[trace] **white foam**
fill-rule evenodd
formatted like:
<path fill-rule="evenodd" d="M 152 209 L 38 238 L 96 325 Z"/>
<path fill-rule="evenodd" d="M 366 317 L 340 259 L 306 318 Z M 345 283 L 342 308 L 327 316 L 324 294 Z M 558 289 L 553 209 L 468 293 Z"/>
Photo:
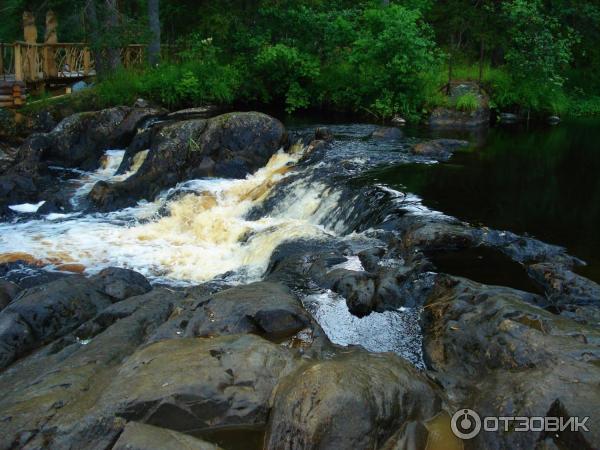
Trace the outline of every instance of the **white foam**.
<path fill-rule="evenodd" d="M 27 253 L 38 260 L 83 264 L 90 273 L 110 265 L 132 268 L 149 277 L 174 282 L 203 282 L 230 271 L 238 273 L 235 281 L 244 282 L 259 279 L 266 269 L 272 251 L 285 240 L 306 237 L 317 237 L 331 232 L 319 224 L 321 216 L 334 205 L 336 196 L 323 185 L 298 183 L 280 203 L 280 207 L 269 216 L 254 220 L 246 220 L 247 213 L 266 198 L 273 186 L 285 177 L 289 167 L 302 155 L 278 152 L 265 167 L 245 179 L 239 180 L 209 179 L 188 181 L 163 193 L 155 202 L 141 202 L 138 206 L 106 214 L 80 215 L 51 215 L 45 219 L 13 224 L 0 224 L 0 253 Z M 170 214 L 161 218 L 156 213 L 165 207 Z M 173 200 L 169 200 L 175 191 L 184 192 Z"/>
<path fill-rule="evenodd" d="M 367 316 L 359 318 L 350 313 L 343 297 L 327 289 L 327 291 L 305 297 L 302 302 L 319 324 L 332 342 L 342 346 L 359 345 L 369 351 L 376 352 L 394 352 L 419 368 L 425 368 L 422 355 L 422 336 L 419 322 L 420 310 L 415 308 L 400 308 L 396 310 L 379 313 L 373 312 Z"/>
<path fill-rule="evenodd" d="M 27 203 L 15 205 L 10 205 L 9 208 L 14 211 L 20 213 L 36 213 L 41 206 L 46 202 L 44 201 L 40 201 L 40 202 L 35 204 Z"/>
<path fill-rule="evenodd" d="M 86 196 L 92 189 L 95 184 L 100 181 L 106 181 L 111 183 L 123 181 L 135 174 L 147 157 L 149 150 L 140 151 L 133 156 L 132 164 L 130 170 L 120 175 L 115 175 L 125 155 L 125 150 L 115 149 L 105 151 L 102 159 L 100 168 L 93 172 L 80 172 L 81 178 L 72 181 L 77 187 L 71 199 L 71 204 L 77 206 L 82 198 Z"/>
<path fill-rule="evenodd" d="M 410 215 L 427 216 L 449 217 L 440 211 L 430 209 L 422 203 L 422 199 L 418 196 L 412 193 L 407 193 L 401 192 L 381 184 L 376 184 L 376 187 L 390 194 L 393 199 L 396 203 L 399 206 Z"/>
<path fill-rule="evenodd" d="M 341 268 L 342 269 L 357 271 L 363 271 L 365 270 L 358 256 L 347 256 L 345 262 L 332 266 L 330 270 Z"/>

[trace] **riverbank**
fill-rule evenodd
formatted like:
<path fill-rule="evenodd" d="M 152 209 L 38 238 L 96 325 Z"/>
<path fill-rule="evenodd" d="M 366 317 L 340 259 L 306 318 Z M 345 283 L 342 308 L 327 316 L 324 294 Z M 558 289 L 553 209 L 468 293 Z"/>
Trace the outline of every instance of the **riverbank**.
<path fill-rule="evenodd" d="M 582 263 L 562 248 L 522 235 L 465 222 L 429 208 L 409 190 L 363 179 L 375 169 L 410 164 L 438 166 L 469 143 L 460 140 L 407 138 L 400 129 L 357 124 L 322 127 L 286 127 L 276 119 L 262 113 L 231 113 L 206 119 L 139 105 L 71 116 L 47 133 L 31 135 L 21 144 L 1 174 L 5 208 L 0 237 L 0 268 L 3 308 L 0 313 L 0 388 L 7 393 L 0 401 L 1 448 L 154 448 L 185 443 L 192 448 L 401 448 L 414 441 L 418 448 L 463 448 L 463 443 L 451 433 L 450 416 L 467 407 L 484 416 L 528 416 L 593 417 L 600 404 L 596 388 L 600 375 L 595 353 L 600 314 L 600 286 L 573 272 Z M 485 432 L 465 444 L 474 448 L 597 447 L 600 441 L 597 428 L 586 432 Z M 450 274 L 444 255 L 471 255 L 485 251 L 489 271 L 515 274 L 502 286 L 488 285 Z"/>

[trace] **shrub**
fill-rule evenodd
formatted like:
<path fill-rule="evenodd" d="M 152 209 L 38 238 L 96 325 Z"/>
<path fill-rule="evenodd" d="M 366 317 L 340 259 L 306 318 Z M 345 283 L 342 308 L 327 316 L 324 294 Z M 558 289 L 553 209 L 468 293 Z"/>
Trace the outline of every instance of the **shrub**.
<path fill-rule="evenodd" d="M 474 111 L 479 108 L 480 104 L 479 98 L 476 93 L 470 92 L 466 92 L 468 93 L 463 94 L 456 99 L 455 107 L 459 110 L 466 112 L 470 112 Z"/>
<path fill-rule="evenodd" d="M 293 47 L 280 43 L 275 45 L 267 45 L 261 48 L 257 56 L 253 72 L 256 81 L 260 82 L 259 93 L 260 99 L 265 102 L 270 102 L 274 100 L 279 103 L 284 103 L 288 112 L 309 106 L 310 102 L 309 92 L 306 87 L 312 83 L 319 76 L 320 72 L 318 60 L 312 56 Z"/>

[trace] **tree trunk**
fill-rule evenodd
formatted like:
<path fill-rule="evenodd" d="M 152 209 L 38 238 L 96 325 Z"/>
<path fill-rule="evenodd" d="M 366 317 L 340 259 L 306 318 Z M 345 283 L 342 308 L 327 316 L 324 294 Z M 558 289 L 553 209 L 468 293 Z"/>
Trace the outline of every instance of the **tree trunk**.
<path fill-rule="evenodd" d="M 161 45 L 161 32 L 160 27 L 159 4 L 159 0 L 148 0 L 148 15 L 151 37 L 148 49 L 148 58 L 151 66 L 155 66 L 160 63 Z"/>
<path fill-rule="evenodd" d="M 114 71 L 121 67 L 120 49 L 117 44 L 118 39 L 116 39 L 118 32 L 119 13 L 117 0 L 105 0 L 106 6 L 106 29 L 109 33 L 110 39 L 113 42 L 110 42 L 107 48 L 107 64 L 109 70 Z"/>
<path fill-rule="evenodd" d="M 97 10 L 96 4 L 94 0 L 88 0 L 85 7 L 85 15 L 89 24 L 90 34 L 90 41 L 92 50 L 94 55 L 95 69 L 96 74 L 101 78 L 106 72 L 106 66 L 105 56 L 101 50 L 100 31 Z"/>

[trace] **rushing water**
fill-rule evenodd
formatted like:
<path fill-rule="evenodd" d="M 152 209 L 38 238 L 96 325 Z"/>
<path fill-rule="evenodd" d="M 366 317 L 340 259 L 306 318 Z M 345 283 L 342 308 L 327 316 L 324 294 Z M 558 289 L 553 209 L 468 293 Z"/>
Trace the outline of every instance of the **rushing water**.
<path fill-rule="evenodd" d="M 26 259 L 39 261 L 51 267 L 63 264 L 81 264 L 90 272 L 112 265 L 132 268 L 139 271 L 150 278 L 172 283 L 195 283 L 207 281 L 219 275 L 232 274 L 229 281 L 250 281 L 260 278 L 266 267 L 273 249 L 284 240 L 296 237 L 313 237 L 328 232 L 319 222 L 319 210 L 335 206 L 335 198 L 326 196 L 321 185 L 298 186 L 302 195 L 296 195 L 293 201 L 281 201 L 286 207 L 271 215 L 257 220 L 247 220 L 246 215 L 251 208 L 262 201 L 274 185 L 284 177 L 289 165 L 294 163 L 302 155 L 299 151 L 295 153 L 277 152 L 265 167 L 243 180 L 208 179 L 187 181 L 165 192 L 154 202 L 141 202 L 137 206 L 108 214 L 53 214 L 40 219 L 0 224 L 0 252 L 5 260 L 16 254 L 20 259 L 23 254 L 31 255 Z M 106 162 L 96 173 L 85 173 L 77 180 L 78 186 L 73 195 L 74 204 L 99 180 L 119 181 L 129 175 L 114 175 L 124 152 L 111 150 L 106 153 Z"/>
<path fill-rule="evenodd" d="M 409 164 L 389 166 L 375 170 L 364 178 L 369 183 L 382 183 L 393 188 L 414 192 L 421 197 L 425 205 L 468 222 L 530 235 L 546 242 L 566 247 L 570 253 L 586 261 L 588 266 L 577 270 L 583 275 L 600 282 L 600 159 L 600 120 L 579 120 L 552 127 L 529 129 L 514 126 L 493 128 L 486 133 L 474 136 L 463 136 L 473 141 L 473 145 L 457 153 L 447 162 L 434 165 Z"/>
<path fill-rule="evenodd" d="M 108 150 L 98 171 L 91 173 L 54 168 L 58 173 L 69 172 L 64 182 L 76 213 L 31 216 L 41 204 L 12 205 L 19 218 L 9 223 L 0 223 L 0 262 L 23 260 L 52 269 L 77 268 L 91 274 L 107 266 L 127 267 L 139 271 L 151 280 L 176 285 L 196 284 L 216 279 L 232 284 L 261 280 L 275 248 L 286 241 L 332 239 L 354 242 L 356 249 L 369 240 L 368 234 L 356 232 L 365 216 L 377 216 L 382 199 L 412 214 L 448 214 L 473 223 L 534 235 L 539 238 L 566 247 L 574 254 L 591 263 L 583 272 L 597 281 L 600 277 L 600 180 L 600 154 L 595 143 L 600 137 L 600 129 L 595 122 L 579 122 L 542 130 L 492 129 L 486 134 L 467 136 L 474 143 L 444 164 L 410 154 L 410 148 L 421 132 L 407 130 L 405 139 L 385 141 L 370 137 L 376 126 L 362 124 L 330 125 L 336 138 L 330 148 L 316 155 L 298 144 L 288 152 L 278 151 L 262 169 L 242 180 L 209 179 L 189 180 L 163 192 L 154 200 L 115 212 L 88 214 L 78 210 L 96 181 L 119 182 L 135 173 L 147 155 L 147 150 L 135 155 L 130 172 L 117 174 L 124 150 Z M 371 351 L 395 351 L 418 367 L 423 367 L 419 321 L 419 309 L 402 308 L 359 318 L 350 314 L 343 298 L 331 291 L 313 290 L 301 299 L 332 341 L 342 345 L 359 344 Z M 478 249 L 459 262 L 450 255 L 438 255 L 434 265 L 447 272 L 470 270 L 477 281 L 535 291 L 517 263 L 497 259 L 497 254 L 480 254 Z M 359 199 L 356 188 L 367 185 L 370 196 L 361 214 L 351 207 Z M 346 262 L 333 267 L 359 271 L 363 269 L 357 256 L 349 256 Z M 295 132 L 313 131 L 316 125 L 291 127 Z M 480 273 L 471 260 L 481 262 Z"/>

